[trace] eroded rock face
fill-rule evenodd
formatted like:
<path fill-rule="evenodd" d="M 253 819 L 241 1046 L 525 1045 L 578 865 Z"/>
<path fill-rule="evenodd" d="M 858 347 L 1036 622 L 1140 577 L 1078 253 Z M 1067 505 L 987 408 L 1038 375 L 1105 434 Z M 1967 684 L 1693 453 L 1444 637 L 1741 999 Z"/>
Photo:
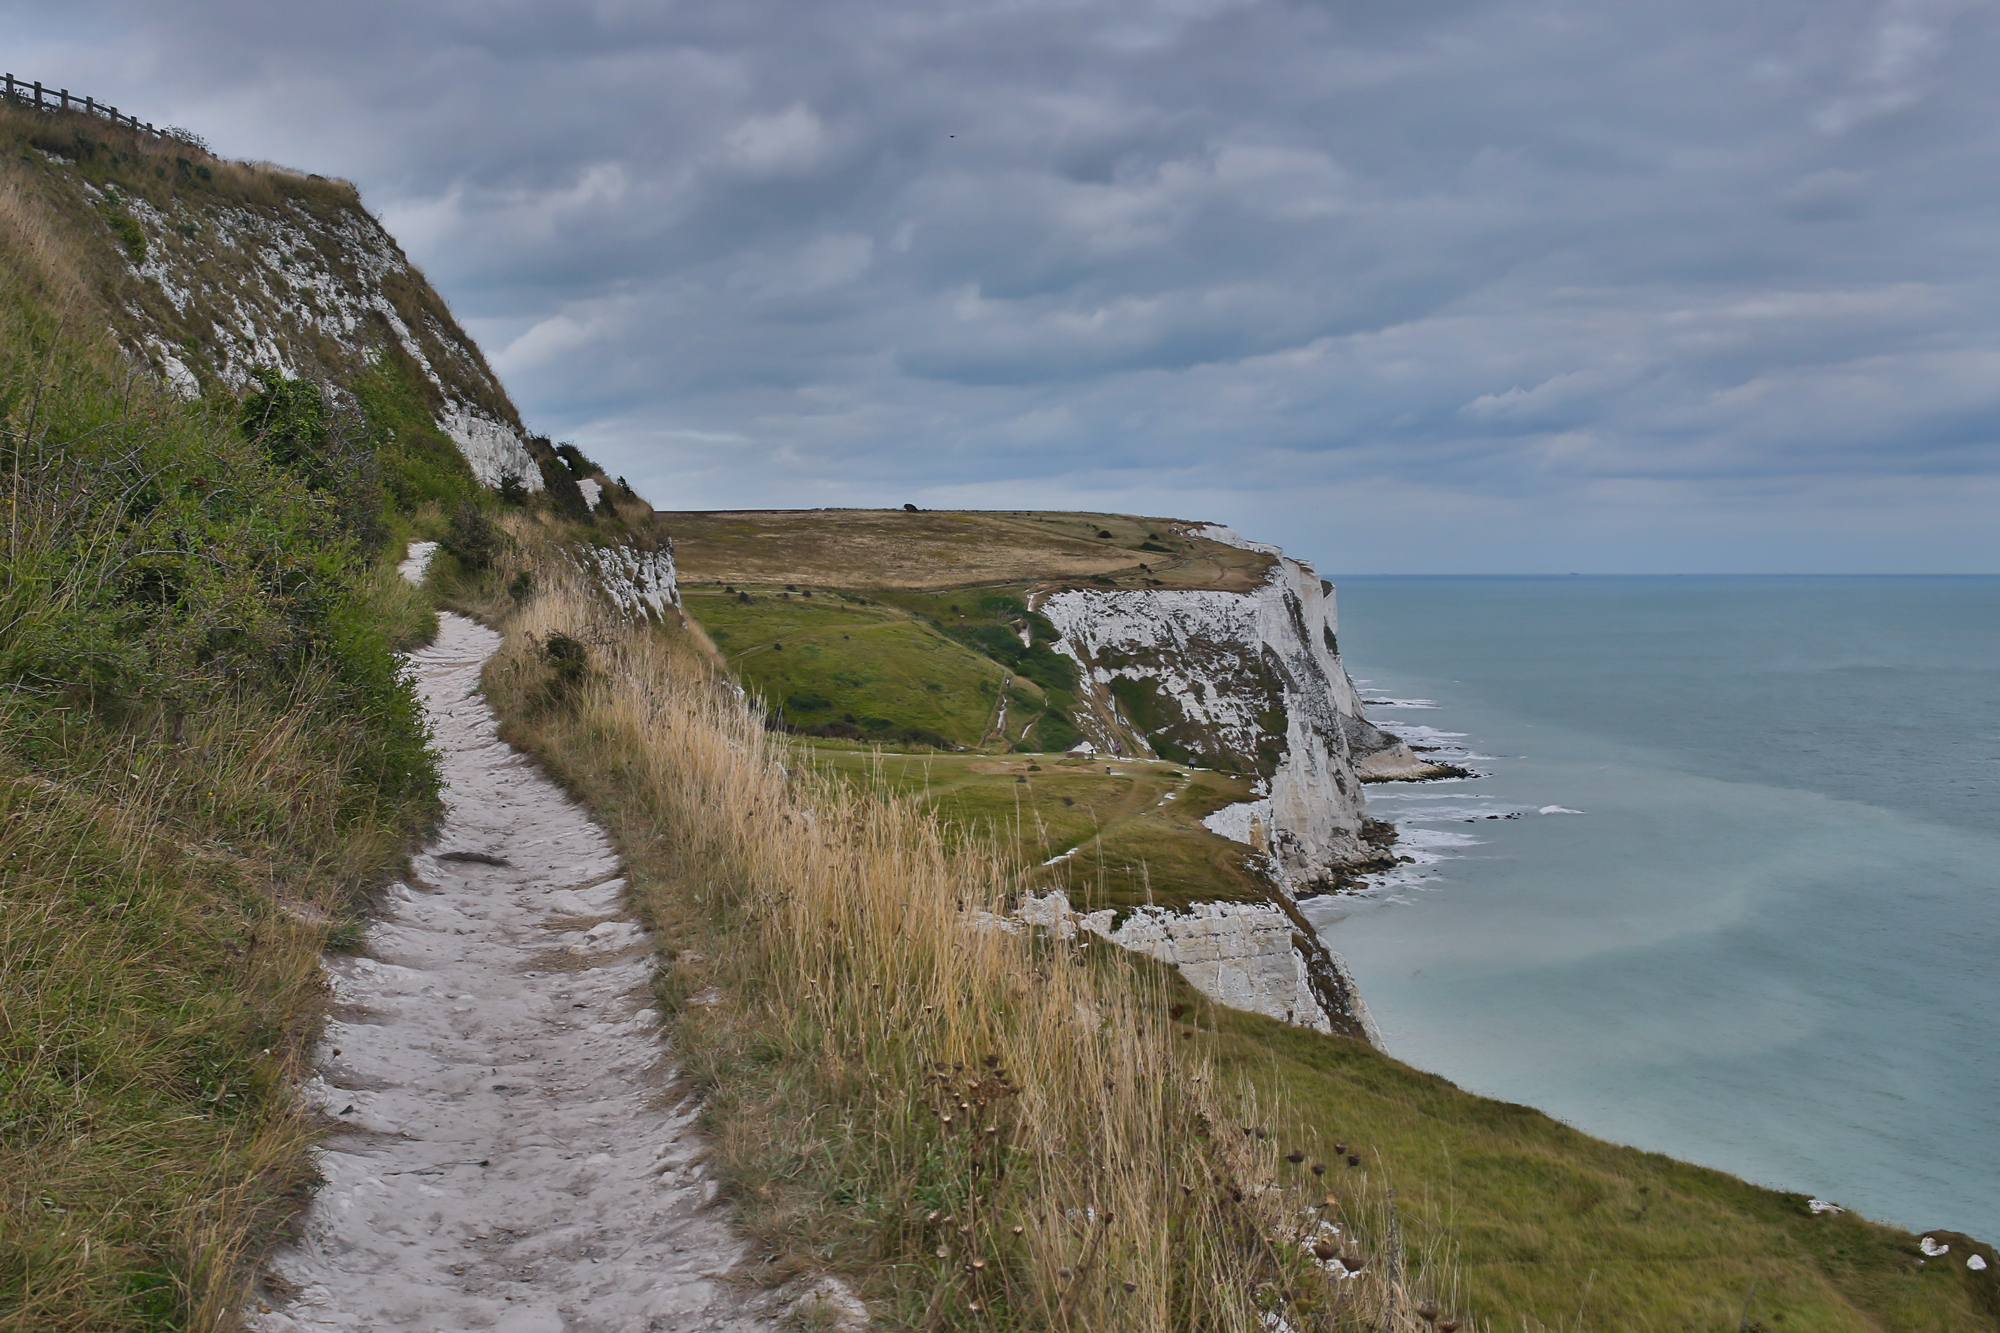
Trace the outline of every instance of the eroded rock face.
<path fill-rule="evenodd" d="M 1079 929 L 1174 966 L 1195 989 L 1219 1004 L 1327 1032 L 1356 1037 L 1380 1046 L 1380 1035 L 1340 957 L 1326 949 L 1279 906 L 1266 903 L 1204 902 L 1181 914 L 1160 908 L 1140 908 L 1120 921 L 1110 908 L 1089 913 L 1073 912 L 1064 891 L 1026 897 L 1021 910 L 1023 920 L 1069 938 Z"/>
<path fill-rule="evenodd" d="M 611 544 L 576 548 L 575 555 L 623 613 L 664 620 L 680 607 L 671 543 L 663 542 L 650 549 L 630 544 Z"/>
<path fill-rule="evenodd" d="M 1338 655 L 1333 591 L 1306 563 L 1274 554 L 1265 583 L 1250 594 L 1214 590 L 1074 589 L 1052 593 L 1035 605 L 1062 635 L 1057 649 L 1077 661 L 1084 700 L 1077 721 L 1101 749 L 1257 774 L 1266 794 L 1259 813 L 1260 834 L 1287 889 L 1325 881 L 1335 869 L 1373 860 L 1379 853 L 1363 839 L 1364 801 L 1348 737 L 1361 713 L 1358 698 Z"/>
<path fill-rule="evenodd" d="M 349 186 L 271 169 L 269 200 L 256 203 L 228 201 L 197 192 L 182 194 L 163 207 L 71 177 L 67 183 L 95 206 L 112 205 L 128 213 L 145 234 L 144 258 L 125 261 L 128 276 L 114 302 L 116 333 L 126 349 L 181 395 L 190 399 L 214 388 L 243 393 L 258 367 L 275 367 L 290 377 L 315 379 L 339 392 L 385 356 L 404 356 L 434 391 L 433 413 L 438 426 L 458 447 L 483 485 L 496 486 L 509 475 L 531 491 L 544 485 L 513 405 L 472 339 L 458 326 L 449 309 Z"/>

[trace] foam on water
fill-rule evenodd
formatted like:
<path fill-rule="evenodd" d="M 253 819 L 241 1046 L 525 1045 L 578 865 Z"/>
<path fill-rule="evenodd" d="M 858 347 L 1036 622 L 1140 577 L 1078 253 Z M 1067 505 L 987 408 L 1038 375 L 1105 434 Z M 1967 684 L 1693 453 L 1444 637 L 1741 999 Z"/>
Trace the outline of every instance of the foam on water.
<path fill-rule="evenodd" d="M 1483 1093 L 1539 1106 L 1585 1130 L 1835 1201 L 1886 1221 L 2000 1237 L 2000 1173 L 1989 1150 L 1991 1107 L 2000 1104 L 2000 999 L 1991 960 L 2000 954 L 2000 800 L 2000 580 L 1353 579 L 1340 583 L 1344 646 L 1367 668 L 1373 720 L 1457 763 L 1476 756 L 1480 777 L 1452 784 L 1383 784 L 1369 788 L 1370 812 L 1399 824 L 1402 863 L 1362 894 L 1311 900 L 1305 909 L 1352 965 L 1393 1053 Z"/>

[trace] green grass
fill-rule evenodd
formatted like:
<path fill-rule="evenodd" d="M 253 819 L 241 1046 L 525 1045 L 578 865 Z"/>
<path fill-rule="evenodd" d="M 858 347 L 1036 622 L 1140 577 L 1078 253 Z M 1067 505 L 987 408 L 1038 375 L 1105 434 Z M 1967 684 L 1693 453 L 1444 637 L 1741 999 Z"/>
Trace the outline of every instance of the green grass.
<path fill-rule="evenodd" d="M 812 742 L 812 761 L 856 784 L 916 797 L 942 820 L 950 836 L 992 842 L 1011 851 L 1024 865 L 1039 866 L 1068 852 L 1061 861 L 1036 873 L 1040 887 L 1065 889 L 1076 907 L 1128 909 L 1147 904 L 1180 909 L 1202 901 L 1263 901 L 1268 894 L 1245 864 L 1248 849 L 1202 827 L 1199 818 L 1222 806 L 1252 796 L 1243 778 L 1149 761 L 1084 761 L 1053 755 L 882 755 L 861 747 Z"/>
<path fill-rule="evenodd" d="M 922 729 L 966 748 L 999 743 L 994 729 L 1005 670 L 909 614 L 878 604 L 860 605 L 823 590 L 812 596 L 758 588 L 733 596 L 717 590 L 683 589 L 684 605 L 746 684 L 789 723 L 802 729 L 843 722 L 865 734 L 885 734 L 900 729 Z M 1040 689 L 1019 681 L 1011 689 L 1010 711 L 1041 708 Z"/>
<path fill-rule="evenodd" d="M 1202 815 L 1252 795 L 1245 779 L 1153 762 L 1090 762 L 1053 755 L 1077 736 L 1067 717 L 1075 681 L 1073 663 L 1051 651 L 1047 622 L 1026 613 L 1019 586 L 1003 585 L 940 591 L 745 587 L 683 588 L 684 604 L 746 686 L 793 729 L 822 731 L 828 723 L 847 723 L 852 737 L 812 742 L 820 760 L 852 781 L 885 781 L 898 791 L 916 793 L 952 827 L 999 839 L 1031 866 L 1070 853 L 1042 874 L 1046 887 L 1064 887 L 1075 903 L 1126 909 L 1150 903 L 1178 907 L 1216 899 L 1255 901 L 1265 896 L 1245 862 L 1247 849 L 1199 826 Z M 875 759 L 876 744 L 904 750 L 923 732 L 980 753 Z M 996 728 L 1002 681 L 1009 681 L 1006 735 Z"/>
<path fill-rule="evenodd" d="M 1416 1250 L 1417 1263 L 1456 1263 L 1483 1327 L 1630 1330 L 1895 1330 L 1899 1333 L 2000 1327 L 2000 1289 L 1991 1266 L 1981 1275 L 1963 1267 L 1975 1250 L 1996 1265 L 1994 1248 L 1951 1235 L 1952 1259 L 1923 1264 L 1913 1235 L 1848 1214 L 1812 1216 L 1804 1196 L 1760 1188 L 1726 1174 L 1586 1136 L 1531 1108 L 1478 1097 L 1352 1040 L 1323 1036 L 1210 1004 L 1176 980 L 1189 1025 L 1222 1068 L 1248 1075 L 1284 1113 L 1272 1125 L 1279 1135 L 1346 1143 L 1364 1162 L 1359 1171 L 1337 1161 L 1327 1179 L 1335 1192 L 1346 1192 L 1366 1172 L 1395 1186 L 1411 1234 L 1433 1238 L 1436 1248 Z"/>

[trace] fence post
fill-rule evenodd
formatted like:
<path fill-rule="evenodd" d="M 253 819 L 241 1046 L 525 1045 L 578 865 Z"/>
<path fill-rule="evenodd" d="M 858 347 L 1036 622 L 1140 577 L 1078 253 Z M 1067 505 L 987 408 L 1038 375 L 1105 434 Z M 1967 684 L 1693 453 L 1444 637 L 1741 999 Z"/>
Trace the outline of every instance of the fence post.
<path fill-rule="evenodd" d="M 90 114 L 94 114 L 96 110 L 93 97 L 87 95 L 84 99 L 86 113 Z"/>
<path fill-rule="evenodd" d="M 5 74 L 5 81 L 6 95 L 9 100 L 14 99 L 14 89 L 15 81 L 10 72 Z"/>
<path fill-rule="evenodd" d="M 66 112 L 69 110 L 70 98 L 70 93 L 66 88 L 60 89 L 60 101 L 61 109 Z"/>
<path fill-rule="evenodd" d="M 41 109 L 43 105 L 43 87 L 39 80 L 34 83 L 35 93 L 35 104 L 37 109 Z"/>

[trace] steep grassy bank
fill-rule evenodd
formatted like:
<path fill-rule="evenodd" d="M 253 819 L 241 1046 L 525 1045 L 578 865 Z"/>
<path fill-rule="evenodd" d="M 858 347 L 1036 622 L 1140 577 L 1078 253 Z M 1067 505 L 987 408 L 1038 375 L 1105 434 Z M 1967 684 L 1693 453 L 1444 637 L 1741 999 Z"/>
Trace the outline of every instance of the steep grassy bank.
<path fill-rule="evenodd" d="M 184 405 L 122 361 L 90 280 L 90 245 L 8 180 L 0 213 L 0 491 L 7 512 L 0 575 L 0 1327 L 24 1330 L 205 1329 L 229 1326 L 250 1257 L 280 1226 L 310 1180 L 305 1148 L 312 1132 L 289 1099 L 320 1004 L 315 958 L 435 809 L 435 780 L 415 704 L 399 678 L 390 633 L 422 634 L 427 613 L 380 578 L 336 495 L 242 430 L 236 402 Z"/>
<path fill-rule="evenodd" d="M 1296 1328 L 1418 1328 L 1411 1291 L 1441 1278 L 1408 1236 L 1398 1245 L 1382 1214 L 1380 1176 L 1346 1178 L 1336 1199 L 1310 1167 L 1333 1152 L 1317 1133 L 1270 1134 L 1273 1116 L 1240 1079 L 1219 1077 L 1169 1005 L 1167 975 L 1112 948 L 996 928 L 1018 881 L 1011 861 L 975 837 L 948 838 L 926 809 L 893 793 L 791 765 L 797 753 L 684 638 L 614 616 L 586 584 L 524 542 L 511 557 L 535 568 L 535 593 L 523 602 L 501 591 L 514 581 L 504 565 L 465 604 L 502 624 L 510 641 L 485 678 L 512 740 L 529 746 L 589 801 L 621 842 L 634 891 L 670 960 L 659 982 L 687 1082 L 706 1095 L 715 1152 L 772 1278 L 830 1268 L 855 1278 L 889 1328 L 1250 1329 L 1281 1306 Z M 1352 1259 L 1362 1276 L 1338 1281 L 1313 1254 L 1312 1244 Z"/>

